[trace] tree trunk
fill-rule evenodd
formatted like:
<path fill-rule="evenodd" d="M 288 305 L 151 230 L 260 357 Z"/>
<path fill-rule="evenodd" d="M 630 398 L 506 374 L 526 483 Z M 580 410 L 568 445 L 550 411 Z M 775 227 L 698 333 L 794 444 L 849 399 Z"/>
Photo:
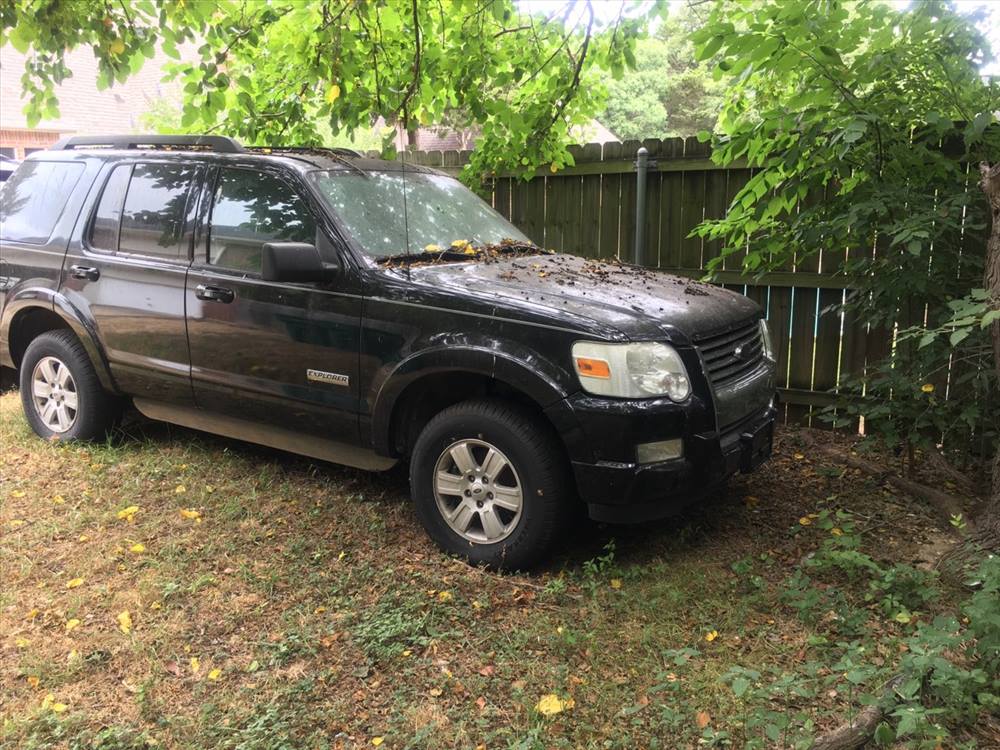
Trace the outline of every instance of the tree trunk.
<path fill-rule="evenodd" d="M 987 241 L 984 285 L 994 309 L 1000 309 L 1000 162 L 990 164 L 983 161 L 980 165 L 981 179 L 980 186 L 988 200 L 992 218 L 990 233 Z M 982 513 L 979 524 L 984 533 L 993 535 L 994 540 L 1000 539 L 1000 446 L 996 446 L 992 470 L 992 483 L 990 497 Z M 991 334 L 995 368 L 998 380 L 1000 380 L 1000 319 L 991 324 Z"/>

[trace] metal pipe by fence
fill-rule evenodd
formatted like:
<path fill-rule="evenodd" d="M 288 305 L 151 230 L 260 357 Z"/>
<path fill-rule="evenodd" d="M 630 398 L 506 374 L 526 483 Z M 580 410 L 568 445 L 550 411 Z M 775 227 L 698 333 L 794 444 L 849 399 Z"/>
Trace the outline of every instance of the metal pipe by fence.
<path fill-rule="evenodd" d="M 636 171 L 636 193 L 635 240 L 633 262 L 637 265 L 641 265 L 645 243 L 646 188 L 648 163 L 648 151 L 644 146 L 637 150 Z"/>

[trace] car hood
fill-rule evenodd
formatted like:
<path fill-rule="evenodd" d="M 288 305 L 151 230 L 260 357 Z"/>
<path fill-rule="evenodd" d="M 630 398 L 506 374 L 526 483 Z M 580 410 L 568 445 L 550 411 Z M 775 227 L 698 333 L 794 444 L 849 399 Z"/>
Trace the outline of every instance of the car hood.
<path fill-rule="evenodd" d="M 716 286 L 654 270 L 612 261 L 600 261 L 564 254 L 554 254 L 457 263 L 414 264 L 410 270 L 412 282 L 428 284 L 456 295 L 473 295 L 480 299 L 495 299 L 495 314 L 508 317 L 541 312 L 554 324 L 571 325 L 573 318 L 584 318 L 615 329 L 630 338 L 643 339 L 668 337 L 679 340 L 717 332 L 761 314 L 759 306 L 745 296 Z"/>

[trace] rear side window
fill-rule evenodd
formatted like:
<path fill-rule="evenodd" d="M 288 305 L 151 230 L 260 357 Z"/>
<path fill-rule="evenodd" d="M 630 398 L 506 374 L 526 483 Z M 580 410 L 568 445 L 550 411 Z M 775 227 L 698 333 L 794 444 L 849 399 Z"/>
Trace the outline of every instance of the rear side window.
<path fill-rule="evenodd" d="M 0 190 L 0 239 L 41 244 L 48 242 L 65 205 L 84 170 L 83 164 L 62 162 L 27 161 L 21 165 L 10 179 L 5 182 Z"/>
<path fill-rule="evenodd" d="M 118 232 L 122 209 L 132 167 L 128 165 L 120 165 L 113 170 L 105 185 L 93 220 L 88 238 L 88 243 L 91 248 L 112 252 L 116 251 L 118 246 Z"/>
<path fill-rule="evenodd" d="M 261 256 L 263 244 L 274 241 L 315 242 L 316 227 L 307 205 L 288 183 L 271 174 L 240 168 L 223 168 L 220 174 L 212 209 L 209 243 L 209 263 L 227 268 L 254 273 L 261 272 Z"/>
<path fill-rule="evenodd" d="M 157 256 L 175 259 L 187 255 L 181 241 L 183 234 L 190 190 L 196 171 L 196 167 L 171 164 L 135 164 L 129 183 L 122 212 L 119 245 L 120 252 L 150 256 Z"/>

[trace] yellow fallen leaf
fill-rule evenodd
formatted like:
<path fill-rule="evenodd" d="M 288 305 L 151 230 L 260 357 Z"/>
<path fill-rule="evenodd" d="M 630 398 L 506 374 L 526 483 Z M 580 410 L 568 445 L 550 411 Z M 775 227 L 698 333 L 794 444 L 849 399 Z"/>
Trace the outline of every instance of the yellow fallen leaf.
<path fill-rule="evenodd" d="M 29 620 L 33 620 L 38 617 L 39 611 L 37 608 L 32 608 L 28 613 L 25 618 L 25 619 Z"/>
<path fill-rule="evenodd" d="M 424 247 L 424 251 L 430 253 L 434 253 L 441 252 L 441 248 L 435 244 L 429 244 Z"/>
<path fill-rule="evenodd" d="M 332 104 L 340 96 L 341 90 L 338 84 L 332 84 L 329 88 L 326 94 L 326 101 Z"/>
<path fill-rule="evenodd" d="M 21 498 L 25 496 L 26 492 L 22 490 L 15 490 L 11 492 L 11 496 L 15 498 Z"/>
<path fill-rule="evenodd" d="M 221 670 L 218 668 L 212 668 L 207 674 L 207 679 L 215 681 L 219 679 L 221 675 Z"/>
<path fill-rule="evenodd" d="M 78 541 L 80 542 L 84 542 L 89 541 L 90 537 L 85 534 L 83 534 L 78 537 Z"/>
<path fill-rule="evenodd" d="M 137 543 L 130 547 L 130 551 L 136 554 L 140 554 L 145 552 L 145 548 L 143 544 Z"/>
<path fill-rule="evenodd" d="M 131 505 L 117 512 L 117 518 L 128 522 L 132 522 L 134 516 L 140 509 L 137 505 Z"/>
<path fill-rule="evenodd" d="M 71 618 L 66 622 L 65 627 L 67 633 L 71 631 L 80 626 L 81 622 L 78 618 Z"/>
<path fill-rule="evenodd" d="M 793 457 L 797 460 L 802 460 L 805 458 L 804 454 L 800 453 L 795 453 Z"/>
<path fill-rule="evenodd" d="M 614 589 L 620 589 L 622 586 L 622 580 L 617 578 L 610 580 L 610 586 Z"/>
<path fill-rule="evenodd" d="M 190 666 L 192 673 L 197 673 L 200 669 L 200 661 L 198 657 L 191 657 L 190 662 Z"/>
<path fill-rule="evenodd" d="M 929 394 L 934 392 L 935 387 L 932 383 L 926 383 L 921 386 L 921 391 Z"/>
<path fill-rule="evenodd" d="M 27 676 L 27 681 L 32 688 L 37 689 L 40 683 L 40 678 L 33 675 Z"/>
<path fill-rule="evenodd" d="M 562 700 L 557 694 L 547 694 L 542 696 L 536 705 L 535 710 L 539 713 L 545 716 L 551 716 L 562 712 L 573 707 L 574 703 L 573 699 Z"/>
<path fill-rule="evenodd" d="M 808 526 L 812 523 L 812 519 L 808 516 L 804 516 L 799 519 L 799 524 L 804 526 Z"/>
<path fill-rule="evenodd" d="M 41 705 L 43 710 L 48 709 L 56 713 L 61 713 L 65 711 L 67 707 L 66 705 L 55 700 L 55 697 L 51 692 L 43 698 Z"/>
<path fill-rule="evenodd" d="M 839 528 L 835 527 L 831 529 L 830 533 L 835 536 L 839 536 L 838 537 L 843 535 L 843 531 Z"/>
<path fill-rule="evenodd" d="M 717 630 L 711 630 L 705 634 L 705 640 L 708 642 L 712 642 L 718 638 L 718 634 Z"/>
<path fill-rule="evenodd" d="M 73 578 L 66 583 L 66 588 L 71 589 L 78 587 L 84 583 L 84 578 Z"/>
<path fill-rule="evenodd" d="M 438 599 L 442 602 L 447 602 L 453 600 L 453 595 L 448 591 L 441 591 L 438 595 Z"/>
<path fill-rule="evenodd" d="M 189 520 L 199 520 L 201 516 L 200 512 L 192 509 L 181 509 L 179 512 L 182 517 Z"/>
<path fill-rule="evenodd" d="M 175 487 L 175 494 L 182 494 L 186 493 L 186 489 L 185 485 L 181 484 L 180 484 Z"/>
<path fill-rule="evenodd" d="M 12 529 L 16 529 L 22 526 L 26 525 L 26 521 L 19 519 L 14 519 L 9 521 L 9 525 Z"/>
<path fill-rule="evenodd" d="M 59 495 L 55 495 L 52 499 L 53 504 L 62 504 L 65 502 L 63 496 Z"/>
<path fill-rule="evenodd" d="M 371 744 L 376 747 L 382 745 L 384 741 L 384 738 L 380 736 L 376 736 L 371 739 Z"/>
<path fill-rule="evenodd" d="M 28 639 L 21 637 L 15 639 L 15 644 L 17 648 L 26 648 L 31 645 Z"/>
<path fill-rule="evenodd" d="M 129 634 L 131 632 L 133 624 L 132 619 L 129 612 L 126 610 L 118 614 L 117 618 L 120 630 L 125 634 Z"/>

